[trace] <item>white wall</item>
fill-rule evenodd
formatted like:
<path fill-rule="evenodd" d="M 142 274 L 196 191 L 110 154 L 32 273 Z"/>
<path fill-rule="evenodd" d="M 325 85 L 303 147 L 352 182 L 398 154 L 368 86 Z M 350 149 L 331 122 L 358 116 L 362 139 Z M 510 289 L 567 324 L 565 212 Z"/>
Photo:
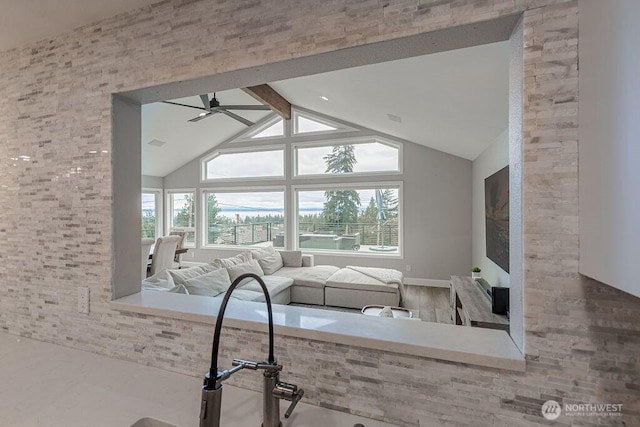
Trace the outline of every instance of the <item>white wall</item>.
<path fill-rule="evenodd" d="M 585 0 L 580 3 L 580 46 L 579 102 L 580 116 L 579 140 L 580 254 L 579 272 L 583 274 L 640 297 L 640 282 L 636 268 L 640 261 L 640 224 L 638 220 L 640 209 L 640 121 L 638 117 L 640 110 L 640 57 L 638 53 L 640 4 L 637 0 L 618 0 L 611 2 Z"/>
<path fill-rule="evenodd" d="M 486 178 L 509 164 L 509 135 L 506 128 L 486 150 L 481 153 L 472 163 L 472 264 L 480 267 L 482 277 L 494 286 L 509 286 L 509 274 L 503 270 L 486 256 L 486 237 L 485 214 L 484 182 Z"/>
<path fill-rule="evenodd" d="M 142 175 L 142 187 L 145 188 L 163 188 L 163 183 L 164 181 L 162 177 L 151 176 L 147 175 Z"/>

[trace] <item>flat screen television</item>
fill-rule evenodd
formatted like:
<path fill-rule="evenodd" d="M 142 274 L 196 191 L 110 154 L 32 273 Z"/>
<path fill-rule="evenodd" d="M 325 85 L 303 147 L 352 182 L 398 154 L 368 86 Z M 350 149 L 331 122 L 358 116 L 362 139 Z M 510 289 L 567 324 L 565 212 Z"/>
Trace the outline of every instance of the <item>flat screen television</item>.
<path fill-rule="evenodd" d="M 485 179 L 485 211 L 486 233 L 486 256 L 506 272 L 509 273 L 509 166 L 507 166 Z"/>

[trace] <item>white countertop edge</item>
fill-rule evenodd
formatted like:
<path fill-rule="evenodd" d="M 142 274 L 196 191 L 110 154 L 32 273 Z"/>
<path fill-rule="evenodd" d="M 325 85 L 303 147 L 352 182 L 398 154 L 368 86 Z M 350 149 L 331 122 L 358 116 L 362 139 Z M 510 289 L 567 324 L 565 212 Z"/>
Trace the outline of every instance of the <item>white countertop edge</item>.
<path fill-rule="evenodd" d="M 288 336 L 352 346 L 506 370 L 524 372 L 526 368 L 525 359 L 507 333 L 503 331 L 418 321 L 372 317 L 358 314 L 273 304 L 274 334 Z M 214 298 L 153 291 L 144 291 L 110 302 L 110 308 L 117 311 L 143 314 L 214 325 L 222 298 Z M 264 303 L 240 301 L 231 299 L 226 309 L 224 326 L 256 331 L 267 332 L 266 307 Z"/>

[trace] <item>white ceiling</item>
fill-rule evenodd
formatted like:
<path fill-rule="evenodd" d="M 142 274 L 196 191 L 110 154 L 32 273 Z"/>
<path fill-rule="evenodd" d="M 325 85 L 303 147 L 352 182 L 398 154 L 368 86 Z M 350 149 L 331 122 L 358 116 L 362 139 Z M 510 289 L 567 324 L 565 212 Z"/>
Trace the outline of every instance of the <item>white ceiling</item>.
<path fill-rule="evenodd" d="M 464 158 L 472 160 L 485 150 L 508 125 L 508 41 L 308 76 L 270 83 L 272 87 L 293 104 Z M 158 103 L 143 106 L 143 174 L 162 177 L 221 143 L 246 127 L 233 119 L 219 115 L 194 123 L 186 121 L 198 114 L 197 110 Z M 258 103 L 240 89 L 217 93 L 222 104 Z M 269 112 L 238 112 L 254 122 Z M 176 101 L 198 106 L 203 105 L 198 96 Z M 155 147 L 147 144 L 155 139 L 167 142 L 163 147 Z"/>
<path fill-rule="evenodd" d="M 153 103 L 142 106 L 142 173 L 146 175 L 162 177 L 166 175 L 240 132 L 246 130 L 247 126 L 232 118 L 223 114 L 216 114 L 196 122 L 187 121 L 198 116 L 201 111 L 195 109 L 162 103 Z M 217 98 L 221 105 L 262 105 L 257 101 L 238 88 L 216 93 Z M 256 122 L 271 113 L 271 111 L 241 111 L 231 111 L 251 121 Z M 199 96 L 194 96 L 171 101 L 200 107 L 204 106 Z M 167 143 L 160 147 L 148 144 L 155 139 Z"/>
<path fill-rule="evenodd" d="M 508 42 L 496 43 L 332 72 L 271 83 L 272 87 L 292 103 L 297 105 L 464 158 L 474 160 L 508 126 Z M 321 96 L 327 97 L 328 101 L 323 100 Z"/>
<path fill-rule="evenodd" d="M 0 51 L 4 51 L 12 48 L 24 46 L 37 41 L 65 33 L 71 30 L 97 21 L 112 16 L 158 2 L 160 0 L 0 0 Z"/>

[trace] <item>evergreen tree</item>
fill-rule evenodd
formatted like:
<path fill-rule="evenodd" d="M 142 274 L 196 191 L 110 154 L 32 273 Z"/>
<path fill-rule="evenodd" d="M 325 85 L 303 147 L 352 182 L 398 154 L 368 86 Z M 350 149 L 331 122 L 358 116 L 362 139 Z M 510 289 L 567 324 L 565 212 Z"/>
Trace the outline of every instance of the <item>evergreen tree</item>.
<path fill-rule="evenodd" d="M 365 224 L 375 224 L 377 221 L 377 215 L 378 211 L 375 199 L 371 197 L 369 204 L 365 210 L 364 210 L 359 219 L 359 222 Z"/>
<path fill-rule="evenodd" d="M 345 225 L 345 233 L 348 233 L 348 224 L 357 222 L 360 203 L 359 194 L 354 190 L 332 190 L 325 192 L 326 203 L 324 203 L 323 216 L 327 224 L 336 226 Z M 342 145 L 333 147 L 332 153 L 323 158 L 327 166 L 326 173 L 349 173 L 353 172 L 353 167 L 357 162 L 355 157 L 353 145 Z"/>
<path fill-rule="evenodd" d="M 189 194 L 185 194 L 185 203 L 182 208 L 175 217 L 174 224 L 172 224 L 176 227 L 195 227 L 195 209 L 194 204 L 193 195 Z"/>
<path fill-rule="evenodd" d="M 218 207 L 217 200 L 214 194 L 207 194 L 206 203 L 207 201 L 207 220 L 208 228 L 207 232 L 208 236 L 207 241 L 209 243 L 215 243 L 215 240 L 218 229 L 219 222 L 218 213 L 220 212 L 220 208 Z"/>
<path fill-rule="evenodd" d="M 398 199 L 395 194 L 395 190 L 387 189 L 382 192 L 382 198 L 384 206 L 384 210 L 387 220 L 393 220 L 397 219 L 398 213 Z"/>

